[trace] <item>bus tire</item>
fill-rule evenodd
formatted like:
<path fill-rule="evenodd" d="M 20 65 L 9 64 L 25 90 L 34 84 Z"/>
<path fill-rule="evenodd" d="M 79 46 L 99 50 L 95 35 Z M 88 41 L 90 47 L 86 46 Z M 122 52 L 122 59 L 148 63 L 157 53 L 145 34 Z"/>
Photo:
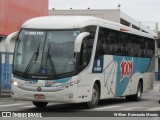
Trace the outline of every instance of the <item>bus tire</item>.
<path fill-rule="evenodd" d="M 45 108 L 47 106 L 48 102 L 38 102 L 32 101 L 33 105 L 34 105 L 38 108 Z"/>
<path fill-rule="evenodd" d="M 141 82 L 139 82 L 137 88 L 137 93 L 133 95 L 126 96 L 126 100 L 129 101 L 140 101 L 141 100 L 142 92 L 142 86 Z"/>
<path fill-rule="evenodd" d="M 99 88 L 97 84 L 94 84 L 92 91 L 92 101 L 85 103 L 87 108 L 93 108 L 97 106 L 99 102 L 100 96 L 100 92 Z"/>

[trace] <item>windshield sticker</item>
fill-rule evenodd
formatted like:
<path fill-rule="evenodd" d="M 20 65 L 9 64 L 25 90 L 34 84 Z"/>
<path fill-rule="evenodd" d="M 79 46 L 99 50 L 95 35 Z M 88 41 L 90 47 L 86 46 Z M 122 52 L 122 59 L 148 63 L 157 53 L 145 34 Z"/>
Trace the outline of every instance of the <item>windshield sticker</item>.
<path fill-rule="evenodd" d="M 44 75 L 48 74 L 47 73 L 47 69 L 45 68 L 41 68 L 41 73 Z"/>
<path fill-rule="evenodd" d="M 43 36 L 44 34 L 44 32 L 40 31 L 27 31 L 26 30 L 25 35 L 38 35 Z"/>
<path fill-rule="evenodd" d="M 75 31 L 73 35 L 75 38 L 77 35 L 77 33 Z"/>

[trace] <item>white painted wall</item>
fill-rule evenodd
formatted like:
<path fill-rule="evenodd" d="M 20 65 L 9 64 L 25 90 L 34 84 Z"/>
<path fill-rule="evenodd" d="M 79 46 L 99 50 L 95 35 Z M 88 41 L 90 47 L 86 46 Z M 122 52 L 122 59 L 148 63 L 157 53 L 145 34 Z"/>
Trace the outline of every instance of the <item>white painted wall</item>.
<path fill-rule="evenodd" d="M 3 40 L 0 42 L 0 52 L 5 52 L 5 39 L 1 39 Z"/>
<path fill-rule="evenodd" d="M 71 15 L 76 16 L 74 15 L 88 16 L 92 16 L 104 19 L 115 22 L 120 23 L 120 11 L 115 9 L 111 10 L 92 10 L 88 9 L 90 10 L 49 10 L 49 14 L 50 16 L 52 15 L 56 15 L 54 16 L 59 15 L 63 15 L 61 16 L 65 15 L 69 15 L 67 16 Z"/>

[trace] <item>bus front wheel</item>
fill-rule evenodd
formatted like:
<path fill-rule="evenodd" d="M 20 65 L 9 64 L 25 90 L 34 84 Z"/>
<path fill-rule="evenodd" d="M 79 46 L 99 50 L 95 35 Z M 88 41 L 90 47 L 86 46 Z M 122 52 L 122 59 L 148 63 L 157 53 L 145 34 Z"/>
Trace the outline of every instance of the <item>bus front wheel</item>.
<path fill-rule="evenodd" d="M 92 100 L 91 101 L 86 103 L 86 107 L 89 108 L 93 108 L 97 106 L 100 98 L 100 92 L 99 88 L 97 84 L 94 84 L 92 91 Z"/>
<path fill-rule="evenodd" d="M 38 102 L 32 101 L 33 105 L 34 105 L 38 108 L 45 108 L 48 103 L 49 102 Z"/>

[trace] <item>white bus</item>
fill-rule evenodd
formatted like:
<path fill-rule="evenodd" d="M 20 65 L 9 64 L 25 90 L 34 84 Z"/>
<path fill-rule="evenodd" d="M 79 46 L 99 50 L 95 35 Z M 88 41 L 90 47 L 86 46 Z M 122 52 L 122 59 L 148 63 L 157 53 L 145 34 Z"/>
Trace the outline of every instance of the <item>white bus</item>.
<path fill-rule="evenodd" d="M 155 43 L 154 36 L 148 34 L 123 25 L 94 17 L 84 16 L 51 16 L 47 17 L 40 17 L 29 20 L 22 25 L 20 31 L 8 36 L 7 41 L 9 41 L 13 36 L 17 35 L 17 40 L 14 53 L 12 87 L 12 97 L 16 100 L 23 100 L 32 101 L 36 107 L 46 107 L 48 102 L 63 103 L 84 103 L 88 108 L 92 108 L 98 105 L 99 100 L 104 99 L 118 97 L 126 97 L 127 100 L 133 100 L 140 101 L 142 93 L 153 89 L 153 82 L 155 78 L 154 74 L 155 60 Z"/>

